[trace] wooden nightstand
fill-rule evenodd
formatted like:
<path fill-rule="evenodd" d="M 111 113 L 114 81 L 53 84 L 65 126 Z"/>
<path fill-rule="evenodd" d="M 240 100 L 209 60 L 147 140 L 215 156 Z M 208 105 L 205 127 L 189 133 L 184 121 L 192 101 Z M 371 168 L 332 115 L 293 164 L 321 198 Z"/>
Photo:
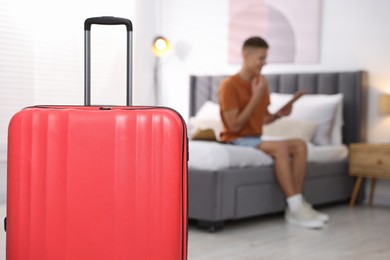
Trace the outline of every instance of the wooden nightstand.
<path fill-rule="evenodd" d="M 369 199 L 369 204 L 372 205 L 376 182 L 376 178 L 390 178 L 390 144 L 376 144 L 358 143 L 356 144 L 351 144 L 350 147 L 349 174 L 352 176 L 357 176 L 354 187 L 351 199 L 348 207 L 353 207 L 355 203 L 357 194 L 360 188 L 362 181 L 363 177 L 371 177 L 371 185 Z"/>

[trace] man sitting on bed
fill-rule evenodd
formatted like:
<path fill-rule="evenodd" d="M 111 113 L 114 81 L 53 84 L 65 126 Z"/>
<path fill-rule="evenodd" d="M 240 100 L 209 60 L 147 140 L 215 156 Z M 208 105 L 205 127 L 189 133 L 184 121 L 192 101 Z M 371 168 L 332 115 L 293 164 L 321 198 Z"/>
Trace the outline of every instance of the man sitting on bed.
<path fill-rule="evenodd" d="M 305 175 L 307 160 L 307 148 L 304 141 L 297 139 L 282 141 L 262 141 L 261 138 L 263 125 L 273 122 L 281 117 L 290 115 L 292 107 L 290 106 L 284 109 L 278 114 L 270 114 L 267 108 L 270 103 L 269 96 L 269 91 L 266 79 L 260 73 L 262 68 L 266 63 L 268 45 L 265 40 L 259 37 L 252 37 L 245 41 L 242 48 L 243 64 L 239 73 L 228 78 L 223 81 L 219 90 L 219 99 L 221 110 L 221 115 L 224 126 L 224 130 L 221 134 L 221 141 L 236 145 L 247 146 L 257 148 L 273 157 L 275 166 L 275 173 L 280 187 L 286 197 L 287 203 L 287 207 L 285 213 L 285 218 L 288 223 L 297 225 L 308 228 L 320 228 L 330 219 L 327 215 L 314 210 L 308 202 L 303 198 L 302 193 Z"/>

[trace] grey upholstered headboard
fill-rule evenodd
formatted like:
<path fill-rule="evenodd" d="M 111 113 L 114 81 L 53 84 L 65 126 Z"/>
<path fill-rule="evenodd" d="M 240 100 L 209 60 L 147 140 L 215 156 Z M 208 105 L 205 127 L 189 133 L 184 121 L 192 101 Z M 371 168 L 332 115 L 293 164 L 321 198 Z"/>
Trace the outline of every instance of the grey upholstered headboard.
<path fill-rule="evenodd" d="M 363 71 L 355 71 L 351 72 L 331 72 L 272 74 L 265 75 L 268 81 L 271 92 L 286 93 L 293 93 L 298 90 L 302 90 L 309 94 L 329 94 L 344 93 L 344 101 L 343 114 L 344 118 L 343 137 L 343 143 L 348 144 L 354 142 L 358 142 L 365 141 L 367 124 L 366 121 L 366 105 L 367 73 Z M 195 115 L 205 101 L 210 100 L 218 103 L 218 91 L 221 81 L 227 76 L 190 76 L 190 116 Z"/>

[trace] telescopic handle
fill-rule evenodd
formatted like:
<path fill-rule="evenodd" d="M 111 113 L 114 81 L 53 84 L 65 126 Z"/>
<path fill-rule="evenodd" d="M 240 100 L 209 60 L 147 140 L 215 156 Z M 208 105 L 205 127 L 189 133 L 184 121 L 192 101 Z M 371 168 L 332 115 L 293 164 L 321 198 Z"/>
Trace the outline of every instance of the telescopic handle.
<path fill-rule="evenodd" d="M 129 19 L 116 17 L 110 16 L 103 16 L 101 17 L 94 17 L 86 19 L 84 24 L 84 28 L 86 31 L 90 31 L 91 30 L 91 26 L 92 24 L 107 25 L 125 25 L 127 29 L 127 31 L 132 31 L 132 23 Z"/>
<path fill-rule="evenodd" d="M 131 107 L 132 103 L 132 24 L 130 20 L 122 18 L 107 16 L 101 17 L 95 17 L 86 19 L 84 24 L 85 34 L 85 64 L 84 87 L 84 106 L 91 106 L 91 41 L 90 32 L 92 24 L 107 25 L 125 25 L 127 29 L 127 59 L 126 82 L 126 105 Z"/>

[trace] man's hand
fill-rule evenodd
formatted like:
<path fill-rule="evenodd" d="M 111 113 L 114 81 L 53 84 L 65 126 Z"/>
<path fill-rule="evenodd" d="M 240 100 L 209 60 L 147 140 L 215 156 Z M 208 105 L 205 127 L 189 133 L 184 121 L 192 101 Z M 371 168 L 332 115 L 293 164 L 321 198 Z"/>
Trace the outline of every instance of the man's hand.
<path fill-rule="evenodd" d="M 281 117 L 290 115 L 292 111 L 292 104 L 290 104 L 288 105 L 279 111 L 277 114 L 278 117 Z"/>
<path fill-rule="evenodd" d="M 259 103 L 266 87 L 266 81 L 264 77 L 265 76 L 259 75 L 253 79 L 251 83 L 252 97 L 253 98 Z"/>
<path fill-rule="evenodd" d="M 282 117 L 290 115 L 292 111 L 292 104 L 290 104 L 286 106 L 277 113 L 273 114 L 269 113 L 267 109 L 267 113 L 266 118 L 265 120 L 265 123 L 268 124 L 273 122 Z"/>

